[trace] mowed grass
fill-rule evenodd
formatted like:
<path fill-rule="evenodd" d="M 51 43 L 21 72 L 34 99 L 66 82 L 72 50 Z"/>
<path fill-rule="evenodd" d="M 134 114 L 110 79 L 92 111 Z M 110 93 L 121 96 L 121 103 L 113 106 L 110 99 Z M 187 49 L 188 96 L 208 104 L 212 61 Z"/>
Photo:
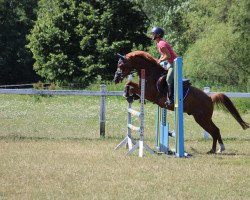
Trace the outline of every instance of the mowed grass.
<path fill-rule="evenodd" d="M 114 151 L 115 146 L 126 136 L 127 104 L 123 98 L 111 97 L 107 98 L 106 131 L 106 139 L 99 139 L 99 109 L 100 99 L 96 97 L 39 97 L 15 95 L 0 95 L 0 199 L 113 199 L 153 199 L 157 198 L 164 199 L 250 199 L 250 130 L 243 131 L 230 114 L 216 109 L 213 119 L 220 129 L 227 150 L 221 155 L 207 155 L 206 152 L 211 149 L 212 140 L 203 140 L 203 131 L 194 121 L 191 116 L 185 115 L 185 149 L 194 157 L 181 159 L 162 155 L 152 155 L 144 151 L 144 158 L 138 158 L 138 152 L 126 157 L 127 149 L 124 148 Z M 148 102 L 145 106 L 145 140 L 153 149 L 155 144 L 155 114 L 156 106 Z M 241 114 L 245 121 L 250 122 L 250 113 Z M 173 126 L 173 113 L 168 114 L 171 130 Z M 135 102 L 133 106 L 139 109 L 139 103 Z M 134 124 L 139 124 L 138 120 L 134 120 Z M 139 134 L 133 133 L 137 139 Z"/>

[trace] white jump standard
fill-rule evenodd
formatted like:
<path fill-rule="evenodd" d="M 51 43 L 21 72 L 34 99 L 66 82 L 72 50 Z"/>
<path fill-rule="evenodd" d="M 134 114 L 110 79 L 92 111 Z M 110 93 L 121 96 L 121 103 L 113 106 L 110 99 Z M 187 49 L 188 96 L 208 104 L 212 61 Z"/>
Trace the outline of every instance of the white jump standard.
<path fill-rule="evenodd" d="M 117 146 L 115 149 L 119 149 L 120 148 L 124 145 L 128 144 L 129 151 L 128 151 L 127 155 L 129 155 L 133 153 L 138 147 L 139 149 L 139 157 L 142 157 L 143 155 L 143 148 L 144 148 L 150 152 L 152 154 L 154 154 L 154 152 L 144 141 L 144 110 L 145 90 L 145 71 L 143 68 L 141 71 L 141 87 L 140 106 L 140 111 L 133 110 L 132 107 L 132 102 L 129 102 L 128 109 L 128 118 L 127 131 L 127 135 L 123 141 L 119 144 Z M 139 131 L 140 135 L 140 138 L 138 142 L 136 143 L 134 139 L 132 138 L 131 134 L 131 130 L 138 131 Z M 138 127 L 132 125 L 132 115 L 140 118 L 140 126 Z M 135 144 L 134 145 L 134 146 L 131 145 Z"/>

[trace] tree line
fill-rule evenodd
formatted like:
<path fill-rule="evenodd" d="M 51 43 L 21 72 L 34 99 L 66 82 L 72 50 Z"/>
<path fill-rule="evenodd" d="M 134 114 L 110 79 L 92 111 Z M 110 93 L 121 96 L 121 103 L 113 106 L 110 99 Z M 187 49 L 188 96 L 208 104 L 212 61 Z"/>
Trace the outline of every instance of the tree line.
<path fill-rule="evenodd" d="M 96 81 L 97 77 L 101 77 L 103 81 L 112 79 L 116 67 L 117 59 L 114 55 L 118 52 L 124 54 L 137 49 L 147 51 L 155 57 L 159 56 L 154 44 L 150 37 L 150 31 L 153 26 L 161 26 L 166 33 L 164 38 L 170 43 L 178 54 L 184 58 L 184 75 L 191 79 L 194 84 L 235 88 L 246 92 L 250 87 L 250 64 L 249 60 L 250 44 L 249 40 L 250 34 L 250 2 L 246 0 L 223 0 L 219 1 L 199 0 L 69 0 L 0 0 L 0 84 L 10 84 L 35 82 L 39 80 L 60 84 L 76 82 L 86 86 Z"/>

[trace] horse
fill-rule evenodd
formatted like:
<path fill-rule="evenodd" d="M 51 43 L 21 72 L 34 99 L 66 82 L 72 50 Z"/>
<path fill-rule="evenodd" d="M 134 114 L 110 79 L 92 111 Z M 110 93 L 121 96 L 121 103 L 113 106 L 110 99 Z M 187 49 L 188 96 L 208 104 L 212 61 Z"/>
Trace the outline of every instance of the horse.
<path fill-rule="evenodd" d="M 148 53 L 143 51 L 134 51 L 129 53 L 124 56 L 118 54 L 119 60 L 117 64 L 117 69 L 115 73 L 114 80 L 115 84 L 122 82 L 122 80 L 133 72 L 137 72 L 139 79 L 139 83 L 136 83 L 128 79 L 125 88 L 130 88 L 129 94 L 135 94 L 139 96 L 140 94 L 141 69 L 145 69 L 145 99 L 156 104 L 161 107 L 173 111 L 175 106 L 171 103 L 170 105 L 166 104 L 167 99 L 167 95 L 162 95 L 158 87 L 157 83 L 160 78 L 163 74 L 166 74 L 166 70 L 157 62 L 157 60 Z M 217 140 L 220 146 L 217 153 L 222 153 L 225 149 L 222 138 L 220 133 L 220 129 L 216 126 L 212 120 L 212 117 L 214 108 L 214 104 L 219 104 L 224 106 L 231 114 L 239 124 L 244 130 L 250 127 L 249 123 L 245 122 L 241 117 L 238 111 L 232 102 L 225 94 L 221 93 L 211 94 L 207 94 L 203 91 L 191 85 L 190 84 L 188 92 L 184 100 L 183 105 L 183 111 L 189 115 L 193 116 L 195 121 L 206 131 L 210 134 L 213 140 L 211 150 L 206 153 L 211 154 L 215 154 L 216 150 Z M 164 89 L 167 90 L 167 87 Z"/>

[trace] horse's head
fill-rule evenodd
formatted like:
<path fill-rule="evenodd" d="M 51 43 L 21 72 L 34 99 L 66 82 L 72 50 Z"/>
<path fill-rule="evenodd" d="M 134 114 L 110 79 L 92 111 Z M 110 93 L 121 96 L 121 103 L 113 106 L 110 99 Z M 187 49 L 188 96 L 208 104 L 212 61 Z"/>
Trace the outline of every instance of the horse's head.
<path fill-rule="evenodd" d="M 131 74 L 132 68 L 130 65 L 129 61 L 126 58 L 126 57 L 119 54 L 116 55 L 119 57 L 119 60 L 117 64 L 117 71 L 115 73 L 114 80 L 115 84 L 119 83 L 126 77 L 130 74 Z"/>

